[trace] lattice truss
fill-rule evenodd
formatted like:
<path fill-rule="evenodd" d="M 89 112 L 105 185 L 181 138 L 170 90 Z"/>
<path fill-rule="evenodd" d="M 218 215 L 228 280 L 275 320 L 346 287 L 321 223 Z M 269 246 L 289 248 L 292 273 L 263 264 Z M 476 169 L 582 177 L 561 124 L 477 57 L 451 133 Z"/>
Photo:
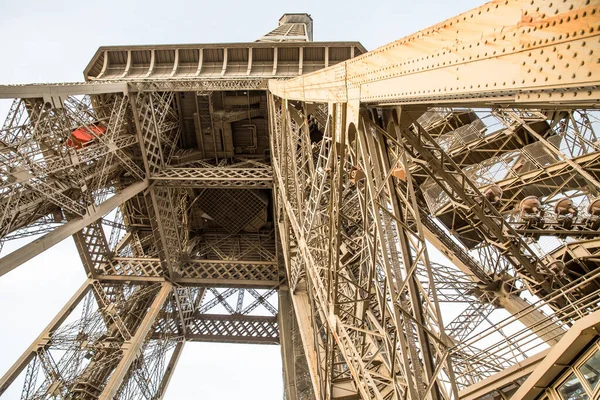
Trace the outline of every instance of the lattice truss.
<path fill-rule="evenodd" d="M 286 101 L 273 96 L 271 112 L 273 159 L 280 226 L 291 289 L 307 293 L 309 306 L 313 311 L 315 374 L 322 393 L 351 392 L 373 398 L 419 397 L 433 391 L 448 399 L 454 382 L 461 389 L 503 370 L 556 343 L 579 315 L 598 309 L 598 267 L 591 261 L 593 250 L 582 258 L 574 258 L 571 242 L 598 236 L 597 213 L 592 205 L 599 191 L 596 175 L 598 115 L 597 111 L 439 108 L 403 113 L 405 120 L 399 121 L 395 109 L 382 108 L 360 117 L 358 125 L 344 130 L 345 104 L 317 105 Z M 430 261 L 426 239 L 435 242 L 440 250 L 454 253 L 457 267 Z M 533 195 L 540 203 L 539 210 L 523 210 L 523 201 Z M 323 131 L 323 140 L 314 142 L 311 123 Z M 559 204 L 566 199 L 572 202 L 565 213 Z"/>
<path fill-rule="evenodd" d="M 222 289 L 214 288 L 203 289 L 193 288 L 183 288 L 177 290 L 179 296 L 192 299 L 195 313 L 189 319 L 188 323 L 185 327 L 186 333 L 186 340 L 212 342 L 249 343 L 278 344 L 278 333 L 276 289 L 267 290 L 244 288 L 226 288 Z M 161 328 L 160 333 L 177 327 L 178 321 L 171 321 Z"/>
<path fill-rule="evenodd" d="M 181 161 L 181 124 L 175 92 L 149 92 L 124 95 L 73 96 L 49 102 L 44 99 L 22 99 L 15 101 L 2 132 L 2 210 L 2 240 L 7 240 L 64 230 L 73 230 L 75 243 L 88 276 L 93 279 L 82 302 L 82 318 L 63 325 L 66 313 L 3 379 L 0 394 L 22 371 L 24 380 L 23 398 L 99 398 L 161 398 L 185 340 L 240 343 L 279 344 L 277 289 L 282 279 L 275 251 L 275 231 L 271 228 L 261 229 L 266 220 L 272 176 L 270 165 L 263 158 Z M 158 289 L 165 292 L 153 315 L 149 306 Z M 90 136 L 84 143 L 73 142 L 78 129 Z M 2 274 L 15 267 L 8 256 Z M 136 328 L 143 323 L 146 334 L 136 338 Z M 140 296 L 145 301 L 130 304 Z M 15 253 L 27 252 L 27 245 Z"/>
<path fill-rule="evenodd" d="M 158 303 L 166 303 L 162 318 L 169 320 L 170 300 L 165 298 L 160 284 L 130 286 L 102 284 L 97 281 L 88 281 L 71 301 L 72 311 L 66 309 L 32 346 L 24 376 L 25 380 L 21 399 L 70 398 L 92 399 L 97 398 L 109 381 L 112 372 L 122 364 L 128 346 L 136 346 L 136 338 L 141 337 L 136 349 L 140 355 L 131 366 L 124 378 L 124 383 L 114 398 L 127 399 L 152 399 L 159 394 L 161 380 L 165 372 L 166 364 L 175 347 L 183 339 L 175 332 L 164 331 L 159 334 L 151 333 L 145 323 L 147 308 Z"/>
<path fill-rule="evenodd" d="M 0 381 L 0 395 L 17 378 L 25 380 L 22 398 L 162 398 L 185 341 L 282 344 L 286 397 L 295 398 L 458 399 L 461 391 L 556 344 L 577 320 L 599 309 L 600 167 L 598 93 L 598 2 L 549 2 L 511 0 L 487 5 L 365 55 L 295 79 L 267 81 L 263 78 L 140 80 L 120 86 L 104 83 L 29 88 L 43 93 L 33 98 L 27 90 L 14 102 L 0 133 L 0 241 L 41 234 L 45 235 L 0 259 L 0 276 L 72 234 L 89 280 Z M 187 149 L 181 91 L 194 93 L 198 135 L 213 131 L 212 125 L 253 118 L 268 118 L 270 152 L 222 157 L 214 140 L 213 158 L 204 158 L 204 149 Z M 268 92 L 268 107 L 214 111 L 217 91 L 264 90 Z"/>
<path fill-rule="evenodd" d="M 71 96 L 59 107 L 52 107 L 41 99 L 16 99 L 0 132 L 0 143 L 2 150 L 0 157 L 1 196 L 0 235 L 3 240 L 45 232 L 71 218 L 84 216 L 114 192 L 120 181 L 144 180 L 144 172 L 132 159 L 137 138 L 127 121 L 130 117 L 129 101 L 127 96 L 117 94 L 95 97 L 93 101 L 90 96 Z M 72 133 L 79 129 L 93 139 L 83 149 L 73 142 Z M 104 135 L 99 136 L 93 128 L 101 125 L 106 131 Z"/>

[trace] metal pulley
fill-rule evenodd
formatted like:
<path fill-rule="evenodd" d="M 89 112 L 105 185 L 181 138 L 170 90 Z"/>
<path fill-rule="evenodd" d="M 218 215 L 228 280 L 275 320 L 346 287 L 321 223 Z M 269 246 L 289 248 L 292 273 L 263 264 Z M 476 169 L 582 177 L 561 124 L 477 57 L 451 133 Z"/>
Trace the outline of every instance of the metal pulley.
<path fill-rule="evenodd" d="M 536 218 L 541 210 L 541 202 L 537 196 L 528 196 L 522 200 L 519 206 L 521 217 L 526 219 L 527 217 L 536 216 Z"/>
<path fill-rule="evenodd" d="M 555 212 L 557 216 L 568 216 L 570 213 L 573 217 L 577 217 L 578 211 L 574 206 L 573 202 L 570 198 L 566 198 L 566 197 L 559 200 L 556 204 L 554 208 L 554 212 Z"/>
<path fill-rule="evenodd" d="M 590 203 L 587 209 L 587 211 L 590 215 L 595 216 L 600 216 L 600 198 L 597 198 Z"/>
<path fill-rule="evenodd" d="M 519 206 L 521 219 L 526 223 L 525 226 L 528 229 L 543 229 L 545 225 L 545 222 L 543 218 L 544 212 L 540 199 L 536 196 L 528 196 L 522 200 Z M 532 237 L 539 238 L 539 234 L 533 234 Z"/>
<path fill-rule="evenodd" d="M 573 226 L 573 220 L 578 216 L 578 211 L 575 207 L 571 199 L 566 197 L 561 199 L 555 204 L 554 211 L 556 215 L 557 222 L 565 229 L 571 229 Z"/>
<path fill-rule="evenodd" d="M 589 205 L 587 209 L 589 216 L 585 221 L 588 228 L 595 230 L 600 230 L 600 197 L 592 201 Z"/>
<path fill-rule="evenodd" d="M 484 195 L 489 202 L 494 205 L 498 204 L 500 201 L 502 197 L 503 192 L 501 188 L 497 185 L 496 186 L 495 184 L 490 186 L 484 191 Z"/>

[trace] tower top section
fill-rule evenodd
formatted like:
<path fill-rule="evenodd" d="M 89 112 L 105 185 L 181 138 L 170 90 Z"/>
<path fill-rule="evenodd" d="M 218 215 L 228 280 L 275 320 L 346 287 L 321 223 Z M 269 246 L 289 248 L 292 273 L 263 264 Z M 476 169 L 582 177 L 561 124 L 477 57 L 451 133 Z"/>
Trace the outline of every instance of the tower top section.
<path fill-rule="evenodd" d="M 306 13 L 286 13 L 280 18 L 278 27 L 261 37 L 257 42 L 309 42 L 313 41 L 313 21 L 311 16 Z"/>
<path fill-rule="evenodd" d="M 366 49 L 358 42 L 313 42 L 313 19 L 308 13 L 286 13 L 278 20 L 278 27 L 254 42 L 236 43 L 153 45 L 105 46 L 99 48 L 84 71 L 85 81 L 125 81 L 129 82 L 148 81 L 173 82 L 167 86 L 171 90 L 181 86 L 177 83 L 187 80 L 208 79 L 261 79 L 262 84 L 266 84 L 265 79 L 294 77 L 334 65 L 365 53 Z"/>

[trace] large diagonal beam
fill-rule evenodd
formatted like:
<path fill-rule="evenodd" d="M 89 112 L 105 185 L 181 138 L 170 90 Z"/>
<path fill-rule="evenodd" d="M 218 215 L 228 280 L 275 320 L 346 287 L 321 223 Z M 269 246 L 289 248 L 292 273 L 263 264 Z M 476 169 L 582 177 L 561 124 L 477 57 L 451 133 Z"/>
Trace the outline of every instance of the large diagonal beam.
<path fill-rule="evenodd" d="M 163 399 L 171 379 L 176 366 L 179 360 L 182 351 L 186 341 L 180 341 L 176 346 L 171 356 L 162 378 L 155 398 L 158 400 L 162 400 Z"/>
<path fill-rule="evenodd" d="M 23 370 L 35 355 L 37 351 L 47 345 L 53 332 L 61 325 L 88 292 L 91 287 L 92 280 L 88 279 L 83 284 L 42 332 L 38 337 L 8 371 L 0 379 L 0 396 L 4 392 Z"/>
<path fill-rule="evenodd" d="M 410 103 L 463 104 L 500 103 L 559 104 L 582 105 L 594 104 L 600 97 L 597 55 L 587 49 L 597 45 L 597 1 L 577 2 L 553 2 L 521 0 L 491 2 L 343 63 L 286 81 L 269 80 L 269 90 L 281 98 L 314 102 L 345 102 L 356 99 L 362 102 L 406 104 Z"/>
<path fill-rule="evenodd" d="M 82 217 L 75 218 L 38 239 L 25 245 L 0 259 L 0 277 L 70 236 L 76 233 L 93 222 L 104 216 L 116 207 L 133 197 L 148 187 L 148 181 L 142 181 L 133 184 L 119 192 L 112 197 L 102 203 L 89 213 Z"/>
<path fill-rule="evenodd" d="M 135 335 L 128 341 L 124 343 L 122 347 L 124 352 L 123 357 L 120 361 L 99 398 L 101 400 L 112 400 L 116 394 L 133 362 L 139 357 L 142 346 L 161 309 L 171 292 L 172 284 L 168 282 L 163 282 L 161 288 L 150 307 L 141 324 L 136 331 Z"/>

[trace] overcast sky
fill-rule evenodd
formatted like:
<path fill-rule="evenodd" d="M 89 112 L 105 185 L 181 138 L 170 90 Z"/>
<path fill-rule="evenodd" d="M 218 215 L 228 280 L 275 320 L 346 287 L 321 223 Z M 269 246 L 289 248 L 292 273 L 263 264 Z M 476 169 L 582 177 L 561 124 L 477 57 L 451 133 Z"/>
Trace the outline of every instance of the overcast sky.
<path fill-rule="evenodd" d="M 34 1 L 23 2 L 0 0 L 0 84 L 51 82 L 71 82 L 83 80 L 83 69 L 100 45 L 114 45 L 235 42 L 252 42 L 275 27 L 280 16 L 286 12 L 308 12 L 314 18 L 314 41 L 359 41 L 370 50 L 482 4 L 476 0 L 346 1 L 306 0 L 302 2 L 266 1 L 153 1 L 105 0 L 101 2 L 63 1 Z M 0 278 L 0 376 L 9 368 L 83 282 L 85 276 L 72 239 L 68 239 L 6 275 Z M 166 400 L 183 399 L 277 399 L 282 397 L 280 350 L 278 346 L 256 346 L 202 344 L 193 343 L 186 345 L 166 396 Z M 13 386 L 1 399 L 18 399 L 21 391 Z M 0 100 L 0 123 L 5 119 L 7 102 Z M 22 243 L 9 243 L 3 254 Z"/>

